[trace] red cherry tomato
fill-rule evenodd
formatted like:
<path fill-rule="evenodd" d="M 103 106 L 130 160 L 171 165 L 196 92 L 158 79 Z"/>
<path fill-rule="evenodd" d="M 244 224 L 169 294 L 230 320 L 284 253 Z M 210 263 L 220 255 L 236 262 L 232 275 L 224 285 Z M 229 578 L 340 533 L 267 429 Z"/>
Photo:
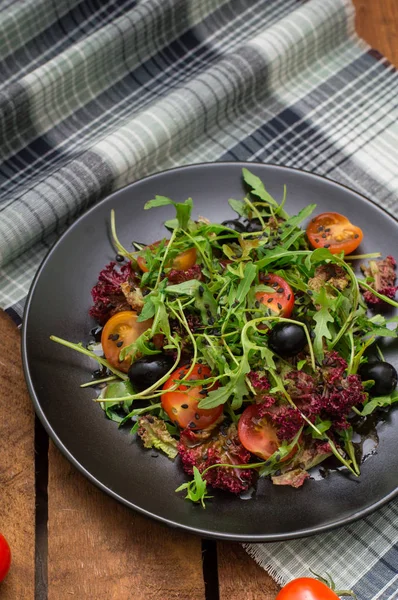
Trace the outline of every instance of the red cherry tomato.
<path fill-rule="evenodd" d="M 177 255 L 169 266 L 176 270 L 180 270 L 184 271 L 189 269 L 196 263 L 197 257 L 197 252 L 195 247 L 193 247 L 188 249 Z M 138 255 L 137 261 L 139 268 L 144 272 L 148 272 L 148 267 L 144 255 Z M 161 243 L 158 241 L 144 248 L 143 252 L 148 249 L 153 249 Z M 166 240 L 166 245 L 168 243 Z"/>
<path fill-rule="evenodd" d="M 128 357 L 120 363 L 119 358 L 121 350 L 132 343 L 152 325 L 152 319 L 147 320 L 142 322 L 138 322 L 138 316 L 136 312 L 132 311 L 121 311 L 112 316 L 107 322 L 104 327 L 101 336 L 101 342 L 105 357 L 112 366 L 124 372 L 127 372 L 131 363 L 131 358 Z"/>
<path fill-rule="evenodd" d="M 261 417 L 259 413 L 259 405 L 253 404 L 246 408 L 239 419 L 238 428 L 238 436 L 243 446 L 252 453 L 261 458 L 266 460 L 277 451 L 280 445 L 276 430 L 270 421 L 266 416 Z"/>
<path fill-rule="evenodd" d="M 316 579 L 303 577 L 294 580 L 285 585 L 281 591 L 277 595 L 276 600 L 339 600 L 339 598 L 334 591 L 322 582 Z"/>
<path fill-rule="evenodd" d="M 11 551 L 8 543 L 4 536 L 0 533 L 0 582 L 4 580 L 10 568 L 11 562 Z"/>
<path fill-rule="evenodd" d="M 360 244 L 363 238 L 363 233 L 361 229 L 350 222 L 347 217 L 335 212 L 328 212 L 319 215 L 312 219 L 306 230 L 307 236 L 310 243 L 313 248 L 328 248 L 332 254 L 343 252 L 347 255 L 355 251 Z"/>
<path fill-rule="evenodd" d="M 202 409 L 198 408 L 199 401 L 205 397 L 202 385 L 194 386 L 180 385 L 173 391 L 167 391 L 187 373 L 190 365 L 186 365 L 175 370 L 163 387 L 164 392 L 161 398 L 162 407 L 168 415 L 170 419 L 182 428 L 188 427 L 193 430 L 201 429 L 205 429 L 214 423 L 221 415 L 223 411 L 223 405 L 210 409 Z M 211 375 L 211 371 L 209 367 L 205 365 L 196 364 L 187 380 L 198 380 L 205 379 Z M 210 391 L 216 389 L 218 385 L 217 383 L 205 391 Z"/>
<path fill-rule="evenodd" d="M 256 300 L 260 302 L 272 310 L 276 315 L 289 318 L 293 310 L 294 304 L 294 295 L 292 290 L 288 283 L 283 278 L 273 274 L 268 274 L 262 277 L 262 283 L 276 290 L 273 292 L 258 292 L 255 294 Z"/>

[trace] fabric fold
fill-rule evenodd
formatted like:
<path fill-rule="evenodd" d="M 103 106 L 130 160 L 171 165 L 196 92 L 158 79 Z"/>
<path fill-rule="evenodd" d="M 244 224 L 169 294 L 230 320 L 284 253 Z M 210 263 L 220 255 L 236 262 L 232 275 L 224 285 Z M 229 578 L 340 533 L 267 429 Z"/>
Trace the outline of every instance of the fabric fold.
<path fill-rule="evenodd" d="M 224 147 L 217 136 L 233 131 L 236 121 L 250 115 L 258 104 L 265 104 L 272 91 L 292 80 L 299 68 L 306 69 L 326 53 L 344 43 L 347 37 L 347 3 L 330 0 L 314 0 L 287 12 L 288 3 L 279 2 L 281 12 L 267 23 L 267 10 L 262 21 L 255 11 L 255 3 L 248 2 L 248 19 L 251 23 L 237 40 L 230 39 L 230 45 L 211 52 L 211 39 L 198 40 L 195 25 L 216 19 L 230 29 L 225 2 L 219 1 L 208 15 L 209 5 L 172 0 L 147 0 L 23 78 L 19 84 L 19 100 L 13 115 L 5 121 L 11 141 L 2 147 L 22 144 L 37 133 L 55 166 L 50 171 L 44 163 L 42 179 L 27 190 L 18 185 L 1 206 L 0 236 L 5 240 L 0 252 L 0 264 L 4 265 L 74 217 L 107 193 L 152 172 L 187 162 L 190 147 L 201 140 L 214 148 L 211 161 L 223 155 Z M 173 71 L 173 56 L 166 57 L 165 44 L 186 31 L 189 26 L 195 44 L 208 53 L 210 60 L 192 74 L 187 67 L 183 77 L 174 75 L 173 87 L 159 97 L 159 93 L 148 94 L 146 106 L 136 112 L 135 105 L 115 119 L 111 129 L 86 114 L 83 118 L 88 136 L 71 152 L 63 152 L 59 132 L 72 111 L 88 111 L 93 97 L 100 96 L 111 83 L 115 85 L 130 71 L 133 83 L 137 64 L 142 63 L 149 70 L 148 57 L 156 55 L 156 61 Z M 181 58 L 195 59 L 192 52 L 187 48 Z M 157 63 L 153 77 L 161 77 L 162 72 Z M 326 43 L 320 43 L 322 29 L 327 32 Z M 236 19 L 243 23 L 242 14 L 236 13 Z M 229 8 L 236 8 L 239 3 L 231 2 Z M 154 38 L 149 33 L 154 31 L 159 32 Z"/>

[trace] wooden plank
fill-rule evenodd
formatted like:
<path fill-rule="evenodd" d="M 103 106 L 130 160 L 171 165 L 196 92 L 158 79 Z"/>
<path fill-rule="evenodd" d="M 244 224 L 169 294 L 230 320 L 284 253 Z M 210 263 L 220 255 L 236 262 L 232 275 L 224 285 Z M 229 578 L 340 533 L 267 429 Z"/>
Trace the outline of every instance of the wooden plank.
<path fill-rule="evenodd" d="M 394 65 L 398 67 L 398 4 L 397 0 L 353 0 L 355 5 L 357 14 L 356 19 L 356 27 L 358 34 L 366 40 L 371 46 L 379 51 L 387 57 Z"/>
<path fill-rule="evenodd" d="M 1 508 L 0 515 L 0 532 L 4 534 L 10 544 L 12 555 L 12 568 L 0 588 L 1 600 L 33 600 L 34 596 L 35 499 L 34 460 L 34 411 L 25 385 L 20 356 L 20 334 L 14 323 L 4 312 L 0 310 L 0 438 L 1 442 L 0 483 Z"/>
<path fill-rule="evenodd" d="M 258 566 L 256 562 L 250 557 L 238 543 L 232 543 L 218 542 L 218 562 L 219 580 L 220 600 L 263 600 L 274 600 L 280 588 L 264 570 Z"/>
<path fill-rule="evenodd" d="M 87 480 L 65 459 L 54 445 L 50 442 L 49 461 L 49 505 L 48 574 L 49 600 L 68 600 L 72 598 L 88 600 L 203 600 L 205 596 L 202 569 L 201 540 L 145 518 L 121 505 L 98 489 Z"/>

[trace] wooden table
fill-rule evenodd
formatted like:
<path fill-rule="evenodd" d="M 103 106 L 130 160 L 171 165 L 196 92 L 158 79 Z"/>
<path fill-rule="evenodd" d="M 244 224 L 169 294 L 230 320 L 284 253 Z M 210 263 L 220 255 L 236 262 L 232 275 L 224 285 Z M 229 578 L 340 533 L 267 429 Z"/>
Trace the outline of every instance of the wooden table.
<path fill-rule="evenodd" d="M 129 510 L 94 487 L 66 460 L 49 440 L 35 417 L 24 383 L 20 355 L 20 338 L 18 330 L 8 316 L 0 312 L 0 430 L 1 450 L 0 473 L 0 530 L 8 538 L 13 554 L 12 569 L 0 588 L 1 600 L 160 600 L 273 600 L 279 590 L 271 578 L 250 559 L 238 544 L 208 541 L 168 528 Z M 371 44 L 386 55 L 393 63 L 398 64 L 398 0 L 354 0 L 358 10 L 357 25 L 359 33 Z"/>

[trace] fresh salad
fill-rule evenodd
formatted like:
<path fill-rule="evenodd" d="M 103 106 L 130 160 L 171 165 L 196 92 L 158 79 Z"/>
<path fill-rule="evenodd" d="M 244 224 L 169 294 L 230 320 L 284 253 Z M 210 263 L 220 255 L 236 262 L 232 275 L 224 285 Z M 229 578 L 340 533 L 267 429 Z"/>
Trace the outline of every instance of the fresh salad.
<path fill-rule="evenodd" d="M 363 239 L 363 232 L 342 215 L 334 212 L 316 214 L 316 206 L 311 204 L 292 217 L 285 209 L 286 188 L 280 204 L 267 192 L 260 178 L 243 168 L 243 178 L 247 193 L 243 200 L 228 200 L 238 218 L 217 224 L 204 217 L 192 220 L 193 199 L 180 203 L 159 195 L 145 204 L 145 210 L 168 205 L 175 210 L 175 217 L 164 223 L 170 234 L 162 240 L 148 240 L 146 245 L 133 242 L 131 250 L 123 247 L 117 236 L 114 212 L 110 217 L 117 260 L 104 267 L 92 292 L 93 304 L 89 314 L 97 321 L 100 340 L 77 344 L 52 336 L 53 340 L 94 358 L 101 367 L 84 386 L 96 386 L 100 392 L 95 398 L 108 418 L 123 426 L 128 424 L 144 446 L 161 450 L 194 478 L 179 487 L 191 501 L 205 503 L 210 486 L 238 494 L 246 493 L 260 476 L 269 478 L 273 484 L 300 487 L 311 475 L 310 469 L 331 457 L 345 472 L 359 477 L 361 458 L 357 429 L 371 416 L 380 414 L 398 400 L 396 369 L 384 359 L 378 343 L 381 337 L 397 337 L 398 316 L 388 317 L 388 304 L 397 307 L 395 261 L 392 256 L 354 254 Z"/>

